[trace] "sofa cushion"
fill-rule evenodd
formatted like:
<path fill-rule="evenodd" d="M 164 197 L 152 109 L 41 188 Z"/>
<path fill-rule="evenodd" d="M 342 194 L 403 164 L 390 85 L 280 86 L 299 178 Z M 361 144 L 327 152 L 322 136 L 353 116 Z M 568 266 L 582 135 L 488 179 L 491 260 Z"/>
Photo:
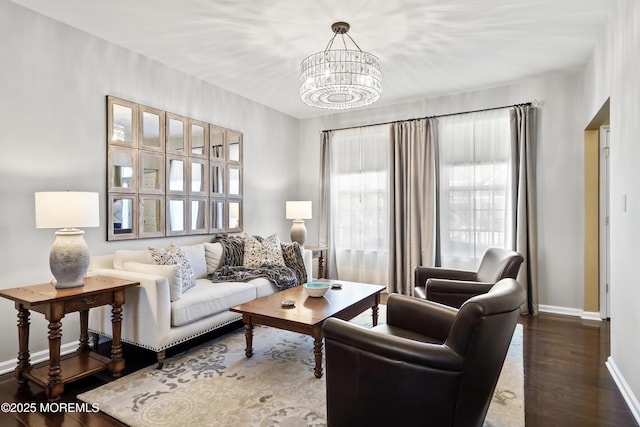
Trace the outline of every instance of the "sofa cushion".
<path fill-rule="evenodd" d="M 204 244 L 207 275 L 214 273 L 218 268 L 220 266 L 223 255 L 223 247 L 221 243 L 208 243 L 204 243 Z"/>
<path fill-rule="evenodd" d="M 113 263 L 113 269 L 124 270 L 124 263 L 128 261 L 139 262 L 137 263 L 153 264 L 155 263 L 151 255 L 148 250 L 142 249 L 144 250 L 117 250 L 114 252 Z"/>
<path fill-rule="evenodd" d="M 258 267 L 276 265 L 284 267 L 285 263 L 282 255 L 282 251 L 279 239 L 277 234 L 273 234 L 265 238 L 261 241 L 252 236 L 246 234 L 244 240 L 244 252 L 243 267 L 254 268 Z"/>
<path fill-rule="evenodd" d="M 178 265 L 161 265 L 141 263 L 133 261 L 124 262 L 123 270 L 143 273 L 166 277 L 169 283 L 170 297 L 170 301 L 175 301 L 181 298 L 183 290 L 183 285 L 182 274 Z"/>
<path fill-rule="evenodd" d="M 182 279 L 182 294 L 191 288 L 195 285 L 195 275 L 188 259 L 183 251 L 179 247 L 174 244 L 171 244 L 164 249 L 160 249 L 149 247 L 148 249 L 155 263 L 159 265 L 178 265 Z"/>
<path fill-rule="evenodd" d="M 256 298 L 256 287 L 250 283 L 228 282 L 213 283 L 206 279 L 199 279 L 193 288 L 180 299 L 171 303 L 171 324 L 173 327 L 182 326 L 206 317 L 228 310 L 230 307 L 250 301 Z"/>
<path fill-rule="evenodd" d="M 197 244 L 185 246 L 180 246 L 180 248 L 183 252 L 187 259 L 188 259 L 196 279 L 206 277 L 207 273 L 207 269 L 204 244 L 200 243 L 201 244 Z"/>

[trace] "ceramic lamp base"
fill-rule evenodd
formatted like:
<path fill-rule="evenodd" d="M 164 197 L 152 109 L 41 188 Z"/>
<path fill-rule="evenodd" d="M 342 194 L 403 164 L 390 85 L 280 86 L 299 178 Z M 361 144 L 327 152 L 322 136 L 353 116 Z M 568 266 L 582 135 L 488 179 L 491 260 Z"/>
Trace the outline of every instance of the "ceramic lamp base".
<path fill-rule="evenodd" d="M 307 237 L 307 231 L 303 220 L 293 220 L 293 223 L 290 234 L 291 240 L 293 242 L 298 242 L 303 247 Z"/>
<path fill-rule="evenodd" d="M 55 287 L 59 289 L 77 287 L 84 285 L 83 279 L 88 269 L 90 258 L 88 247 L 83 237 L 84 231 L 77 229 L 64 229 L 56 232 L 56 239 L 51 249 L 49 261 L 51 271 L 55 279 Z"/>

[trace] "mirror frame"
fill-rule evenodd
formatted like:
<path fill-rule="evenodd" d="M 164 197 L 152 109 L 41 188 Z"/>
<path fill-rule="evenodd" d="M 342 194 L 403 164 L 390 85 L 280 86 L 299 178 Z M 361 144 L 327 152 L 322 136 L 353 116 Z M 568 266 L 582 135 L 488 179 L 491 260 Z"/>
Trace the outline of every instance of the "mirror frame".
<path fill-rule="evenodd" d="M 119 240 L 163 237 L 190 234 L 202 234 L 218 232 L 242 231 L 243 211 L 243 169 L 242 164 L 243 136 L 242 132 L 151 107 L 107 95 L 107 157 L 108 203 L 107 214 L 109 219 L 107 229 L 107 240 Z M 128 198 L 132 200 L 132 228 L 130 233 L 116 233 L 113 220 L 113 201 L 119 198 Z M 123 153 L 131 156 L 133 170 L 130 187 L 115 187 L 114 182 L 114 154 Z M 111 141 L 116 130 L 114 126 L 114 110 L 118 105 L 131 109 L 131 141 Z M 144 188 L 144 161 L 149 158 L 159 159 L 161 166 L 159 188 Z M 144 144 L 144 121 L 145 113 L 158 115 L 160 146 Z M 150 200 L 158 201 L 162 207 L 158 213 L 161 230 L 153 231 L 145 231 L 145 202 Z M 169 169 L 172 160 L 181 160 L 183 164 L 183 190 L 169 190 Z M 176 200 L 183 200 L 184 230 L 170 230 L 170 203 Z M 179 149 L 172 149 L 169 144 L 171 120 L 179 120 L 183 126 L 183 147 Z M 190 217 L 192 201 L 204 201 L 204 227 L 193 230 Z M 203 130 L 203 153 L 192 153 L 192 126 L 200 126 Z M 193 191 L 192 186 L 192 169 L 194 164 L 201 164 L 203 169 L 203 191 Z M 220 173 L 223 180 L 219 193 L 211 191 L 213 166 L 221 168 Z M 229 227 L 229 205 L 235 202 L 239 203 L 238 222 L 237 226 Z M 239 194 L 229 194 L 231 170 L 238 170 L 239 185 Z M 239 141 L 238 157 L 230 160 L 230 141 Z M 222 217 L 216 225 L 213 220 L 213 214 L 220 211 L 214 208 L 218 202 L 222 204 Z M 212 149 L 214 142 L 218 146 L 222 144 L 217 150 Z M 215 157 L 214 151 L 220 155 Z"/>

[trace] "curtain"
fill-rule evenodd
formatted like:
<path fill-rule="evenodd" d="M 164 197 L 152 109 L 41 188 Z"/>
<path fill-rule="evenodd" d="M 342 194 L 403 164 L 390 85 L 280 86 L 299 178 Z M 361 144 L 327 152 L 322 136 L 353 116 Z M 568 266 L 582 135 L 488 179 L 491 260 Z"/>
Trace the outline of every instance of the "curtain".
<path fill-rule="evenodd" d="M 518 106 L 510 109 L 511 142 L 515 166 L 514 173 L 516 185 L 514 191 L 514 196 L 516 200 L 515 230 L 513 243 L 517 251 L 523 256 L 524 260 L 518 276 L 518 282 L 525 288 L 527 295 L 524 312 L 534 315 L 538 315 L 538 297 L 537 274 L 538 265 L 537 256 L 537 233 L 535 160 L 535 149 L 537 118 L 536 109 L 530 106 Z"/>
<path fill-rule="evenodd" d="M 410 295 L 414 295 L 414 270 L 419 265 L 434 265 L 435 258 L 436 178 L 436 157 L 434 127 L 431 119 L 421 119 L 396 123 L 392 125 L 390 152 L 390 175 L 392 182 L 390 194 L 390 240 L 389 263 L 389 291 Z"/>
<path fill-rule="evenodd" d="M 319 217 L 319 242 L 320 246 L 328 248 L 325 265 L 327 278 L 337 278 L 334 240 L 333 237 L 333 223 L 331 213 L 331 159 L 332 155 L 331 144 L 332 131 L 323 131 L 321 135 L 321 187 Z"/>
<path fill-rule="evenodd" d="M 513 218 L 514 212 L 512 160 L 509 120 L 509 111 L 505 109 L 494 110 L 443 117 L 437 119 L 439 186 L 439 212 L 440 266 L 475 271 L 487 249 L 491 247 L 515 249 L 513 242 Z"/>
<path fill-rule="evenodd" d="M 323 205 L 323 209 L 328 208 L 327 213 L 322 213 L 328 232 L 328 244 L 331 255 L 329 277 L 334 277 L 344 280 L 387 285 L 389 264 L 389 125 L 381 125 L 333 132 L 327 141 L 323 141 L 323 189 L 329 189 L 329 194 L 323 193 L 322 198 L 329 201 L 328 205 Z"/>

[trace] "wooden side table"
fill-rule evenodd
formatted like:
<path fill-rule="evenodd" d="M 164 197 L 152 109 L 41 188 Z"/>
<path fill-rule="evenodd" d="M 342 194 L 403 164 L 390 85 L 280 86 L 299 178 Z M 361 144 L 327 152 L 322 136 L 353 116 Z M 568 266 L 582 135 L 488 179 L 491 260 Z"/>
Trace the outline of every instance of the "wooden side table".
<path fill-rule="evenodd" d="M 48 399 L 58 399 L 64 390 L 65 384 L 108 368 L 114 377 L 119 377 L 125 365 L 122 355 L 121 334 L 121 315 L 125 289 L 140 284 L 131 281 L 102 276 L 84 278 L 84 286 L 64 289 L 57 289 L 49 283 L 0 290 L 0 296 L 14 301 L 18 314 L 18 330 L 19 346 L 18 361 L 15 373 L 19 383 L 31 381 L 42 386 Z M 111 359 L 90 350 L 88 332 L 88 314 L 90 308 L 107 304 L 112 305 L 112 324 L 113 334 Z M 34 366 L 30 364 L 29 341 L 30 310 L 42 313 L 49 322 L 49 362 Z M 79 312 L 80 320 L 80 342 L 78 350 L 72 354 L 61 357 L 60 353 L 61 339 L 61 320 L 66 313 Z"/>
<path fill-rule="evenodd" d="M 312 258 L 318 258 L 318 278 L 326 278 L 326 273 L 325 262 L 327 255 L 328 247 L 318 246 L 307 246 L 304 248 L 312 251 Z"/>

